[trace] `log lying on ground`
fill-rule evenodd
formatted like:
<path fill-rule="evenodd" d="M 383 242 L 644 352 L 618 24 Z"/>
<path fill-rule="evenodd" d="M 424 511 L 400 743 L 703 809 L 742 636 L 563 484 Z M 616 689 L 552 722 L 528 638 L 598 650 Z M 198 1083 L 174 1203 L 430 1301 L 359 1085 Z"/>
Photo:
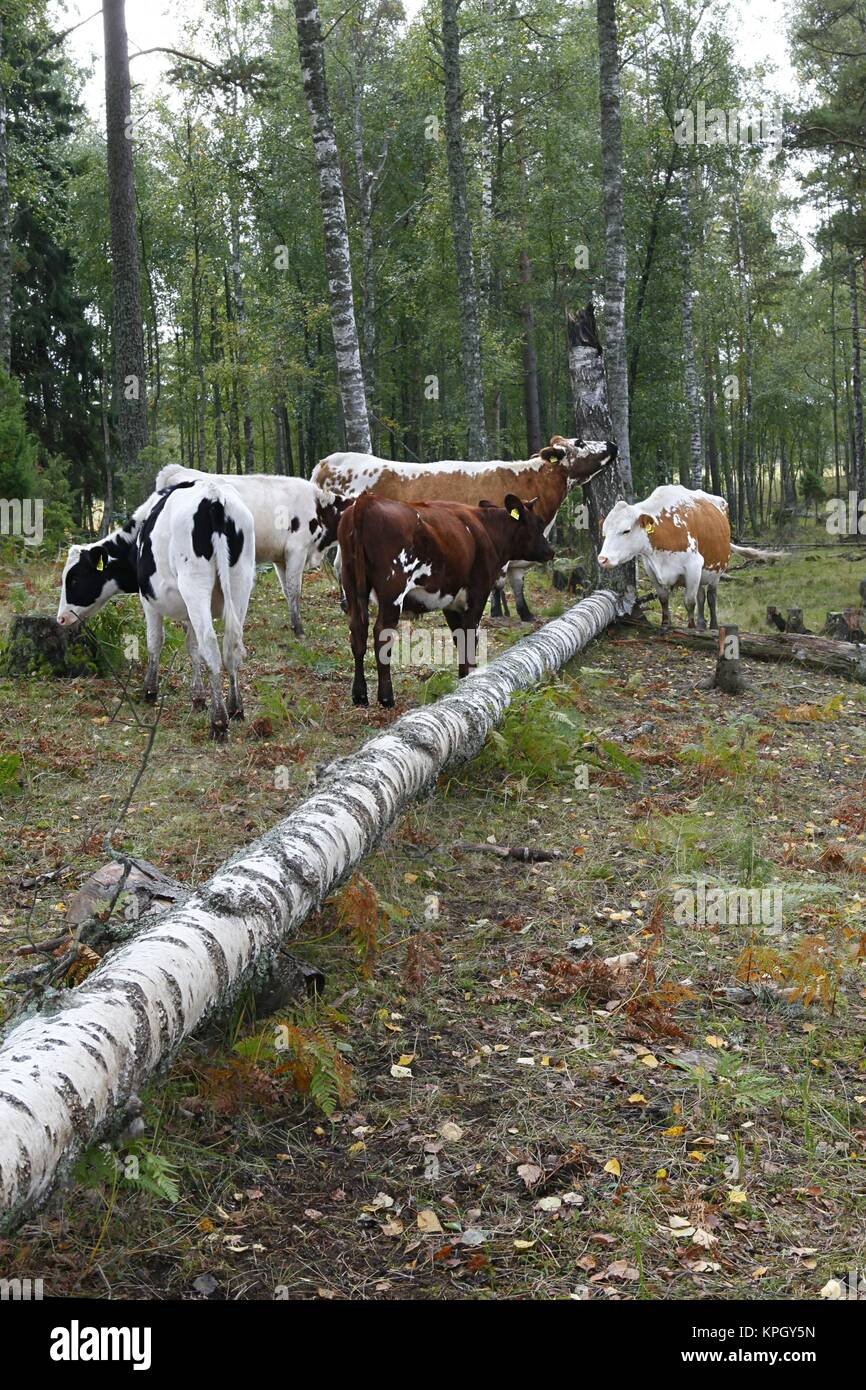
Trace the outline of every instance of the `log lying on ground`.
<path fill-rule="evenodd" d="M 786 633 L 763 635 L 740 632 L 739 637 L 740 655 L 766 661 L 789 662 L 811 669 L 822 670 L 862 684 L 866 684 L 866 645 L 836 641 L 824 637 Z M 654 630 L 651 634 L 660 640 L 715 652 L 718 644 L 717 634 L 710 632 L 699 632 L 673 628 L 666 631 Z"/>
<path fill-rule="evenodd" d="M 78 988 L 60 996 L 54 1014 L 32 1016 L 12 1029 L 0 1049 L 0 1229 L 10 1229 L 46 1198 L 55 1180 L 83 1148 L 139 1109 L 137 1093 L 213 1010 L 225 1007 L 238 992 L 268 969 L 283 940 L 294 935 L 305 917 L 357 864 L 410 802 L 433 789 L 439 773 L 474 756 L 504 715 L 512 695 L 559 669 L 631 606 L 634 597 L 600 589 L 522 641 L 437 703 L 409 712 L 351 756 L 325 767 L 317 790 L 273 830 L 228 861 L 200 890 L 109 956 Z"/>

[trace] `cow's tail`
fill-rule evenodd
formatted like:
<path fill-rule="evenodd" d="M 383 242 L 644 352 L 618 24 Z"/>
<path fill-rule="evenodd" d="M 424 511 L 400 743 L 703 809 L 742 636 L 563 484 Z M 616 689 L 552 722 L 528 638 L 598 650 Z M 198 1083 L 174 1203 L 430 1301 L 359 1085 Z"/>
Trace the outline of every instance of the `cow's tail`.
<path fill-rule="evenodd" d="M 243 640 L 243 626 L 235 607 L 233 598 L 229 546 L 225 531 L 215 526 L 212 536 L 218 576 L 223 597 L 224 639 L 224 652 L 228 669 L 241 666 L 246 656 Z"/>
<path fill-rule="evenodd" d="M 787 552 L 783 551 L 765 550 L 731 543 L 731 551 L 748 559 L 762 563 L 773 563 L 786 557 Z"/>
<path fill-rule="evenodd" d="M 176 464 L 170 464 L 164 466 L 158 473 L 155 480 L 155 491 L 160 491 L 188 478 L 191 474 L 184 466 Z"/>
<path fill-rule="evenodd" d="M 339 547 L 340 569 L 340 579 L 347 611 L 351 615 L 359 604 L 364 605 L 369 598 L 368 581 L 364 542 L 364 520 L 368 499 L 362 495 L 341 518 L 340 526 L 343 536 Z"/>

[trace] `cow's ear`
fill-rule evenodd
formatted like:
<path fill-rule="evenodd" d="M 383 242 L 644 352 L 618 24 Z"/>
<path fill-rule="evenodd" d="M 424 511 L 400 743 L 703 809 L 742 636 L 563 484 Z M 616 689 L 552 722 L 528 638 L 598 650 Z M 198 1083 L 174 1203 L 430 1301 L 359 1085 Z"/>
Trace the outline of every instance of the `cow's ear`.
<path fill-rule="evenodd" d="M 648 514 L 642 513 L 638 518 L 638 524 L 649 534 L 655 529 L 656 519 Z"/>
<path fill-rule="evenodd" d="M 566 450 L 563 446 L 550 444 L 539 451 L 540 457 L 547 462 L 560 461 L 566 457 Z"/>
<path fill-rule="evenodd" d="M 487 499 L 481 499 L 478 505 L 482 508 L 488 509 L 493 508 L 497 505 L 491 501 Z"/>
<path fill-rule="evenodd" d="M 516 520 L 521 521 L 525 519 L 525 510 L 524 503 L 514 494 L 507 494 L 504 500 L 504 506 L 508 511 L 511 517 Z"/>

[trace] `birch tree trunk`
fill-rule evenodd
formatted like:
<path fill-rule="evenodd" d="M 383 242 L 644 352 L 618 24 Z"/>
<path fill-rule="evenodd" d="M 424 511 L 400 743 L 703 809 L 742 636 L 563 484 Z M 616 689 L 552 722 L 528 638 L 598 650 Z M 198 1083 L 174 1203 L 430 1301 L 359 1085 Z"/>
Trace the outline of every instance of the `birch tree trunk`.
<path fill-rule="evenodd" d="M 858 496 L 858 500 L 866 496 L 866 444 L 864 440 L 864 425 L 861 358 L 861 334 L 856 264 L 853 255 L 849 263 L 849 281 L 852 333 L 852 370 L 851 374 L 853 406 L 853 484 Z"/>
<path fill-rule="evenodd" d="M 365 390 L 354 307 L 348 228 L 338 153 L 328 100 L 321 21 L 316 0 L 294 0 L 294 5 L 305 99 L 310 117 L 324 228 L 325 255 L 331 322 L 336 354 L 337 372 L 348 450 L 366 453 L 372 452 Z"/>
<path fill-rule="evenodd" d="M 124 0 L 104 0 L 103 9 L 106 109 L 108 196 L 110 228 L 113 305 L 112 339 L 113 361 L 112 415 L 116 430 L 121 470 L 128 475 L 137 463 L 139 450 L 147 444 L 147 408 L 144 345 L 140 296 L 139 248 L 137 237 L 132 149 L 131 94 Z"/>
<path fill-rule="evenodd" d="M 200 890 L 108 957 L 81 985 L 63 996 L 52 1015 L 32 1016 L 11 1030 L 0 1048 L 0 1229 L 10 1229 L 46 1198 L 59 1171 L 67 1171 L 79 1151 L 122 1119 L 148 1079 L 215 1007 L 222 1007 L 267 967 L 285 938 L 294 935 L 304 918 L 358 863 L 410 802 L 433 790 L 440 772 L 476 756 L 490 731 L 502 720 L 513 693 L 533 686 L 566 663 L 631 605 L 610 591 L 599 590 L 465 680 L 456 693 L 406 715 L 351 756 L 322 769 L 318 789 L 283 822 L 226 863 Z"/>
<path fill-rule="evenodd" d="M 690 194 L 689 183 L 691 175 L 686 164 L 680 173 L 681 232 L 680 237 L 681 261 L 681 312 L 686 400 L 689 422 L 690 477 L 692 488 L 701 489 L 703 481 L 703 467 L 701 433 L 701 414 L 695 346 L 691 258 Z"/>
<path fill-rule="evenodd" d="M 613 437 L 618 445 L 617 469 L 627 497 L 633 497 L 629 439 L 629 396 L 625 312 L 626 260 L 620 96 L 620 64 L 614 0 L 597 0 L 597 10 L 604 222 L 605 226 L 604 311 L 607 362 L 606 369 Z"/>
<path fill-rule="evenodd" d="M 458 13 L 460 0 L 442 0 L 442 47 L 445 89 L 444 94 L 446 148 L 452 229 L 458 287 L 458 309 L 469 459 L 483 460 L 487 454 L 477 288 L 475 282 L 462 129 L 462 105 Z"/>
<path fill-rule="evenodd" d="M 743 324 L 745 359 L 745 392 L 742 447 L 743 463 L 742 470 L 747 504 L 753 531 L 758 528 L 755 501 L 753 405 L 753 355 L 752 313 L 746 272 L 745 247 L 742 223 L 739 187 L 735 176 L 733 184 L 733 202 L 737 248 L 738 278 Z"/>
<path fill-rule="evenodd" d="M 232 202 L 230 214 L 232 273 L 236 346 L 235 352 L 240 388 L 243 392 L 244 403 L 243 422 L 244 446 L 244 472 L 248 474 L 254 471 L 254 447 L 253 424 L 248 405 L 246 371 L 246 310 L 241 263 L 239 212 L 236 203 Z"/>
<path fill-rule="evenodd" d="M 10 205 L 8 177 L 6 93 L 3 16 L 0 11 L 0 370 L 9 375 L 11 368 L 11 299 L 12 295 Z"/>
<path fill-rule="evenodd" d="M 602 349 L 598 334 L 593 305 L 589 304 L 576 315 L 569 314 L 567 320 L 567 338 L 576 434 L 584 439 L 607 439 L 611 437 L 612 426 Z M 601 575 L 596 559 L 602 543 L 601 530 L 603 519 L 623 493 L 623 483 L 614 465 L 605 469 L 583 488 L 589 514 L 589 531 L 595 563 L 596 583 Z M 635 567 L 632 563 L 604 573 L 604 583 L 624 600 L 635 584 Z"/>

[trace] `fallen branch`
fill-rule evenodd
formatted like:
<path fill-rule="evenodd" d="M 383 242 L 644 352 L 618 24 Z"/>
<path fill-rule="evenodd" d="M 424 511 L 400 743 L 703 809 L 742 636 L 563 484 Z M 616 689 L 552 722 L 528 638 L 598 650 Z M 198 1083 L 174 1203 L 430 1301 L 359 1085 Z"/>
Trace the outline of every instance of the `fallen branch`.
<path fill-rule="evenodd" d="M 454 849 L 464 852 L 490 853 L 504 859 L 510 858 L 526 862 L 547 862 L 564 858 L 562 851 L 557 850 L 547 850 L 530 847 L 514 847 L 502 846 L 491 843 L 480 843 L 456 842 Z"/>
<path fill-rule="evenodd" d="M 247 985 L 259 981 L 269 970 L 284 940 L 293 936 L 308 914 L 351 872 L 411 802 L 434 791 L 440 773 L 475 756 L 517 692 L 532 687 L 568 662 L 634 601 L 600 589 L 461 683 L 455 693 L 403 716 L 352 755 L 327 766 L 314 793 L 266 835 L 227 861 L 202 888 L 104 960 L 79 987 L 60 993 L 51 1016 L 34 1016 L 16 1024 L 0 1048 L 0 1228 L 11 1229 L 47 1197 L 60 1171 L 66 1171 L 83 1148 L 123 1123 L 149 1078 L 213 1012 L 226 1007 Z"/>
<path fill-rule="evenodd" d="M 842 642 L 817 636 L 786 633 L 763 635 L 740 632 L 739 639 L 741 656 L 767 661 L 788 662 L 812 669 L 823 670 L 866 685 L 866 645 Z M 699 632 L 673 628 L 666 631 L 654 630 L 651 634 L 658 640 L 713 652 L 717 650 L 718 636 L 711 632 Z"/>

